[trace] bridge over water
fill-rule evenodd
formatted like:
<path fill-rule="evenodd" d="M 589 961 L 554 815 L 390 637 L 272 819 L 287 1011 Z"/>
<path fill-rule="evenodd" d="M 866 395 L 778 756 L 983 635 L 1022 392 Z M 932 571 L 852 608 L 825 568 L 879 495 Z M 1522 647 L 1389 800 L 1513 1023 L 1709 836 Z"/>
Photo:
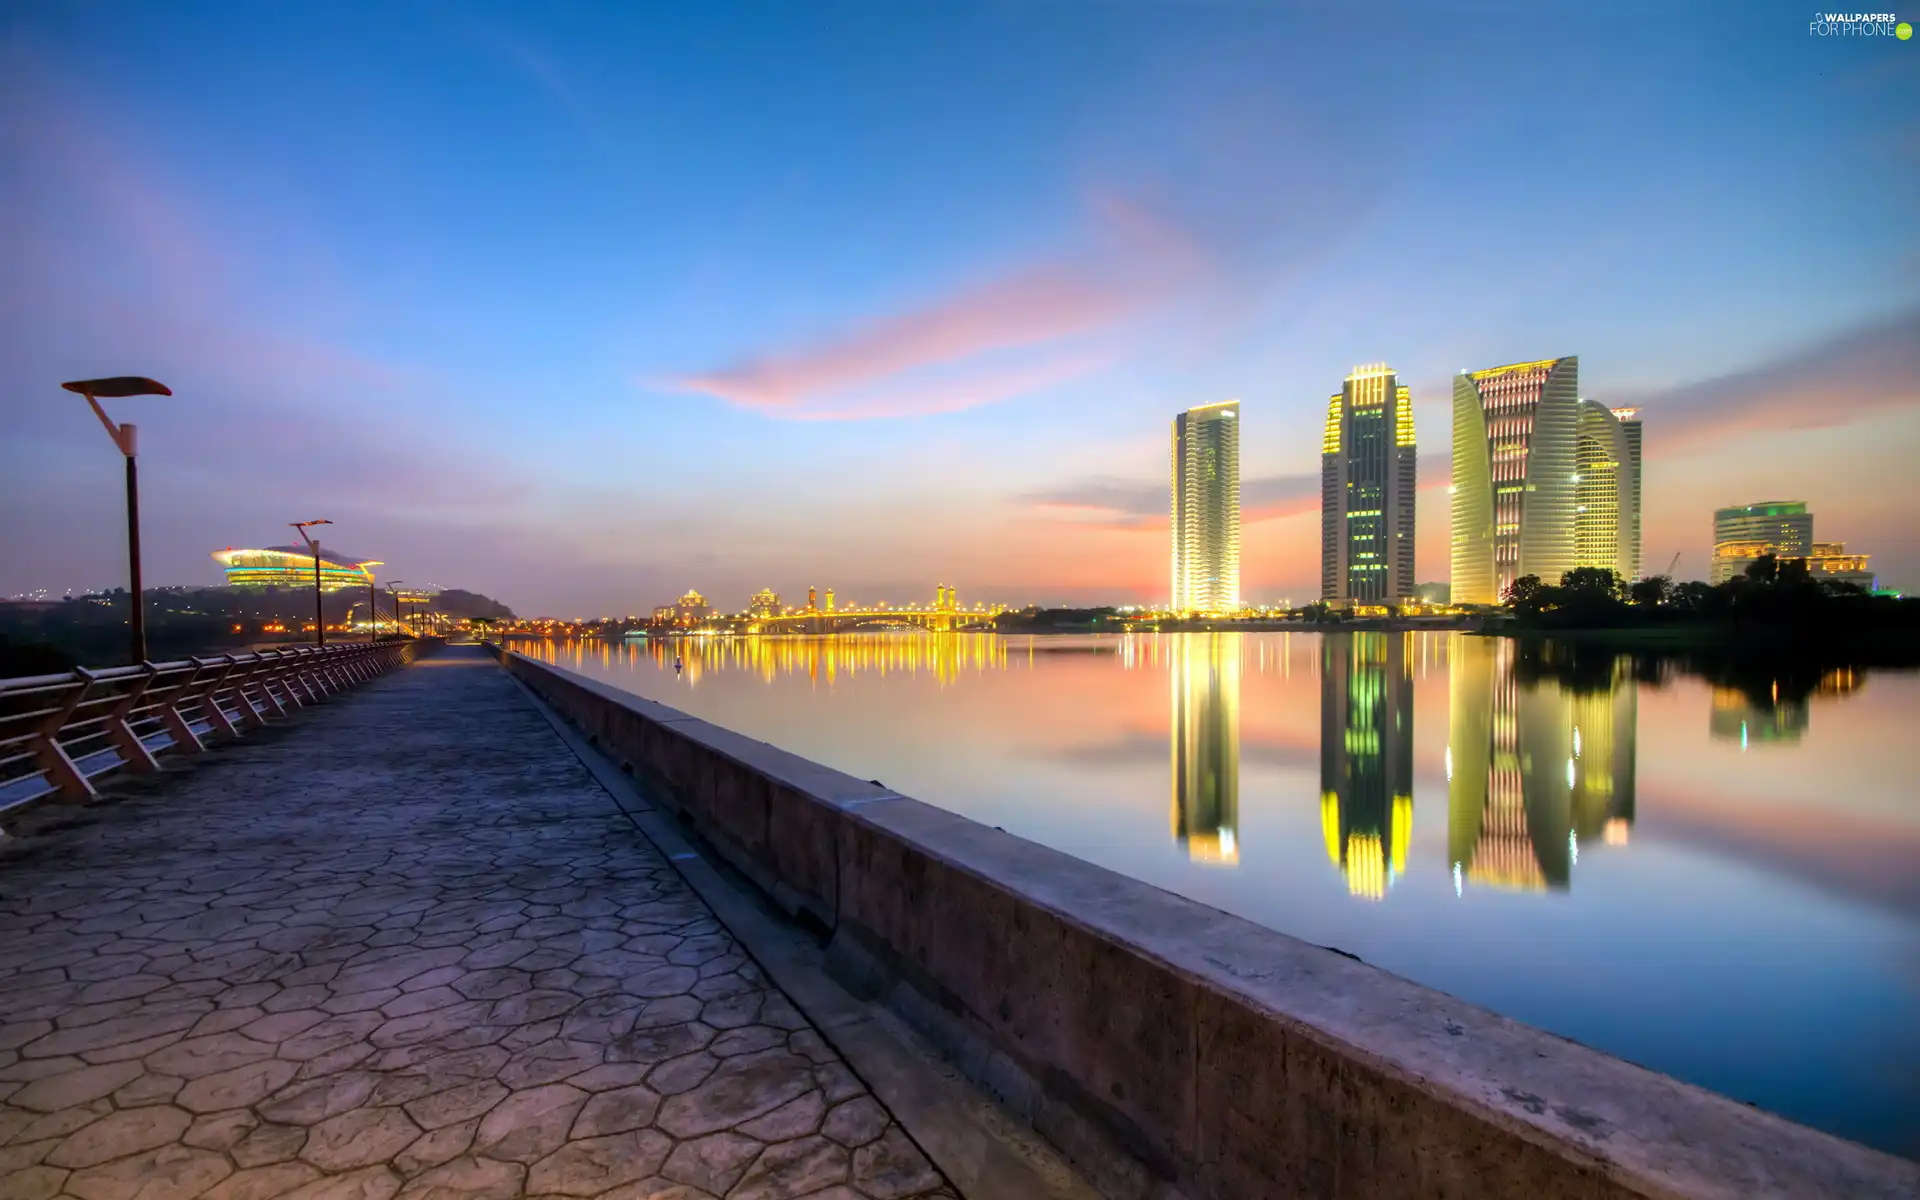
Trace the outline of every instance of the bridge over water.
<path fill-rule="evenodd" d="M 979 609 L 875 608 L 833 611 L 819 610 L 753 618 L 747 622 L 748 631 L 756 633 L 835 633 L 866 629 L 923 629 L 934 633 L 974 629 L 992 629 L 999 609 Z"/>

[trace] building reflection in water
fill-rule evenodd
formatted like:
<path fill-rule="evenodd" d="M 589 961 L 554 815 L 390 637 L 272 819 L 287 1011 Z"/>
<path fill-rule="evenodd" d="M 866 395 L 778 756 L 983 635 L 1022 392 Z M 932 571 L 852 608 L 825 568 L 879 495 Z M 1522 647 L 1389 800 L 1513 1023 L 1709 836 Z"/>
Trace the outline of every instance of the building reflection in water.
<path fill-rule="evenodd" d="M 1379 900 L 1405 871 L 1412 824 L 1413 693 L 1408 633 L 1327 634 L 1322 641 L 1321 702 L 1321 817 L 1329 858 L 1342 870 L 1352 895 Z"/>
<path fill-rule="evenodd" d="M 1717 682 L 1713 688 L 1708 732 L 1714 739 L 1738 741 L 1742 750 L 1755 743 L 1797 743 L 1810 727 L 1810 702 L 1813 697 L 1839 697 L 1851 694 L 1864 685 L 1865 673 L 1856 667 L 1844 666 L 1822 670 L 1811 678 L 1807 668 L 1789 666 L 1776 675 Z"/>
<path fill-rule="evenodd" d="M 1771 703 L 1758 703 L 1738 688 L 1714 687 L 1709 722 L 1710 735 L 1716 739 L 1738 741 L 1743 749 L 1755 742 L 1770 743 L 1797 743 L 1809 727 L 1809 707 L 1806 699 L 1782 699 L 1776 696 Z"/>
<path fill-rule="evenodd" d="M 1524 686 L 1514 678 L 1512 640 L 1458 636 L 1451 651 L 1449 739 L 1446 762 L 1449 785 L 1449 850 L 1457 892 L 1467 883 L 1519 890 L 1566 890 L 1584 842 L 1626 844 L 1633 819 L 1637 698 L 1628 658 L 1618 658 L 1604 683 L 1576 692 L 1549 678 Z"/>
<path fill-rule="evenodd" d="M 1572 748 L 1573 758 L 1572 814 L 1574 840 L 1569 843 L 1570 856 L 1576 864 L 1579 844 L 1600 841 L 1608 845 L 1626 845 L 1635 814 L 1636 743 L 1638 690 L 1630 658 L 1621 655 L 1614 660 L 1612 677 L 1603 689 L 1579 691 L 1572 696 L 1573 718 Z"/>
<path fill-rule="evenodd" d="M 1243 634 L 1183 635 L 1169 648 L 1172 695 L 1170 726 L 1173 836 L 1195 862 L 1235 865 L 1238 861 L 1239 739 L 1240 668 Z"/>

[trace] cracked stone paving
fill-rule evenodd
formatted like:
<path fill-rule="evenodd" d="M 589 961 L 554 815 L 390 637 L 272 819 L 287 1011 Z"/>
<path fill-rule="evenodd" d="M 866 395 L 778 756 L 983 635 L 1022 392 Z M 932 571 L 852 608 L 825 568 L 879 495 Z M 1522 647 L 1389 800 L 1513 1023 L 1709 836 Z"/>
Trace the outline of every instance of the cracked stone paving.
<path fill-rule="evenodd" d="M 956 1196 L 888 1113 L 615 805 L 515 685 L 477 650 L 452 648 L 204 758 L 195 767 L 89 808 L 43 807 L 0 847 L 0 1196 L 8 1200 L 388 1200 L 392 1197 L 599 1197 L 605 1200 L 897 1200 Z"/>

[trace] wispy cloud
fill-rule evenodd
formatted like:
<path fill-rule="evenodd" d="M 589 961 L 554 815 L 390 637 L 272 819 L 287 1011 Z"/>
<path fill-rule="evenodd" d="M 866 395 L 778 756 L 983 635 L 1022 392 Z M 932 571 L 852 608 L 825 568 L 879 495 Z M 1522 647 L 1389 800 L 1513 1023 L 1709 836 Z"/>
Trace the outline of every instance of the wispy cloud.
<path fill-rule="evenodd" d="M 1612 404 L 1642 407 L 1650 458 L 1695 450 L 1706 444 L 1720 445 L 1743 434 L 1842 426 L 1890 411 L 1920 409 L 1920 307 L 1825 340 L 1756 367 L 1638 395 L 1612 399 Z"/>
<path fill-rule="evenodd" d="M 1138 207 L 1112 196 L 1096 196 L 1096 243 L 1085 252 L 1022 268 L 999 278 L 962 285 L 901 312 L 873 316 L 813 344 L 756 354 L 718 369 L 669 378 L 656 386 L 711 396 L 771 415 L 793 419 L 866 419 L 953 411 L 1009 398 L 1100 368 L 1110 356 L 1089 340 L 1172 298 L 1204 269 L 1205 257 L 1183 233 Z"/>

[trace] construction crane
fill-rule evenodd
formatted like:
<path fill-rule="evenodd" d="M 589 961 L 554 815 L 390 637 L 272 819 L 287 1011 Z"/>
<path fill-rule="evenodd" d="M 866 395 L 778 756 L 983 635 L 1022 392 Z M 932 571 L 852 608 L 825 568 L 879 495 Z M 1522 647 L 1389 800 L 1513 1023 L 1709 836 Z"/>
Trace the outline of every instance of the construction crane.
<path fill-rule="evenodd" d="M 1669 564 L 1665 573 L 1670 579 L 1681 557 L 1681 552 L 1676 552 Z"/>

